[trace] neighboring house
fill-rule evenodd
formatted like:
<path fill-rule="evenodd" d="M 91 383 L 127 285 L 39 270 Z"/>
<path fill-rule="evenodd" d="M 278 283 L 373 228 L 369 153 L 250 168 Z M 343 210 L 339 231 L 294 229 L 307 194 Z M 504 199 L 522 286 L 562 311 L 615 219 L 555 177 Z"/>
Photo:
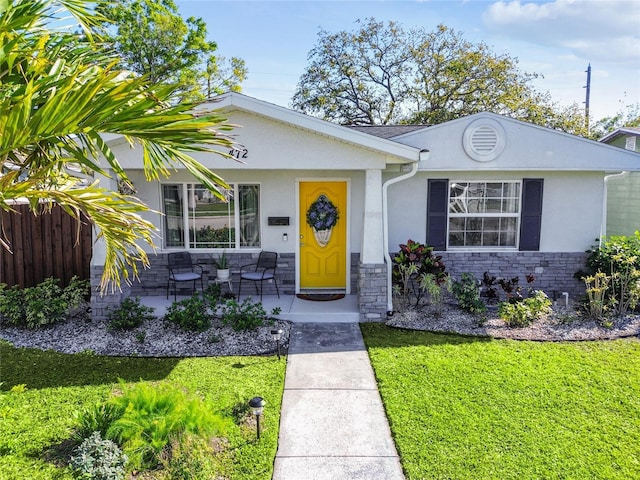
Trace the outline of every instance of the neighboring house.
<path fill-rule="evenodd" d="M 628 173 L 611 177 L 607 182 L 607 198 L 606 235 L 633 235 L 635 231 L 640 230 L 640 172 L 629 172 Z M 624 127 L 616 130 L 601 138 L 601 142 L 635 152 L 640 152 L 640 127 Z M 640 153 L 636 159 L 640 164 Z"/>
<path fill-rule="evenodd" d="M 399 244 L 411 239 L 434 246 L 453 276 L 469 271 L 480 277 L 484 271 L 508 278 L 533 273 L 537 278 L 534 288 L 577 294 L 585 289 L 572 275 L 584 265 L 585 252 L 600 235 L 605 205 L 604 177 L 611 172 L 640 169 L 637 154 L 486 112 L 435 126 L 343 127 L 232 92 L 210 106 L 222 110 L 232 124 L 242 126 L 233 132 L 239 147 L 233 153 L 237 161 L 210 154 L 195 157 L 230 183 L 229 203 L 221 203 L 195 184 L 189 173 L 181 169 L 162 182 L 147 182 L 142 174 L 140 149 L 131 149 L 123 138 L 109 139 L 109 144 L 134 182 L 139 198 L 157 212 L 146 216 L 159 227 L 159 255 L 151 255 L 152 266 L 124 295 L 166 294 L 166 252 L 188 249 L 200 258 L 225 250 L 232 259 L 232 270 L 264 250 L 279 252 L 278 278 L 281 291 L 291 294 L 309 290 L 328 289 L 357 295 L 362 320 L 382 320 L 392 308 L 389 263 Z M 311 205 L 324 195 L 339 213 L 326 246 L 306 224 Z M 103 247 L 97 243 L 93 259 L 93 283 L 97 283 L 104 257 Z M 94 298 L 94 313 L 100 317 L 108 304 L 119 297 Z"/>

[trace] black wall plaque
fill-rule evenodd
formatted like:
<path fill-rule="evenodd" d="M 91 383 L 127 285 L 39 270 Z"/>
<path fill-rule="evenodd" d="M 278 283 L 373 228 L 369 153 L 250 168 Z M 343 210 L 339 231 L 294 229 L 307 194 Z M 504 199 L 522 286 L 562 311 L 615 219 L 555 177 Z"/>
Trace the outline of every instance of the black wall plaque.
<path fill-rule="evenodd" d="M 289 226 L 290 224 L 289 217 L 268 217 L 268 225 L 271 226 Z"/>

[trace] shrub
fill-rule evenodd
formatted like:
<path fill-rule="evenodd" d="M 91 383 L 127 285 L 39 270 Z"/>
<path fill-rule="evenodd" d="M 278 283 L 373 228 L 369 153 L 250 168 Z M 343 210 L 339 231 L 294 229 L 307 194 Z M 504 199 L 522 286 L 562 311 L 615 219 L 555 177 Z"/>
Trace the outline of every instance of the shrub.
<path fill-rule="evenodd" d="M 633 236 L 614 236 L 606 238 L 601 244 L 587 251 L 588 255 L 586 261 L 587 271 L 576 272 L 575 277 L 582 280 L 593 276 L 598 272 L 606 274 L 610 279 L 605 295 L 605 302 L 613 306 L 617 315 L 624 316 L 630 310 L 636 309 L 640 301 L 640 231 L 636 231 Z"/>
<path fill-rule="evenodd" d="M 26 317 L 24 295 L 24 291 L 17 286 L 8 287 L 6 284 L 0 284 L 0 316 L 5 323 L 16 326 L 24 326 Z"/>
<path fill-rule="evenodd" d="M 203 298 L 208 308 L 214 310 L 220 301 L 222 297 L 222 293 L 221 286 L 217 284 L 210 284 L 205 290 L 203 294 Z"/>
<path fill-rule="evenodd" d="M 487 308 L 485 304 L 481 299 L 478 287 L 478 282 L 472 273 L 462 273 L 460 281 L 454 281 L 452 285 L 452 291 L 461 309 L 475 315 L 481 315 L 487 312 Z"/>
<path fill-rule="evenodd" d="M 514 302 L 509 301 L 501 302 L 499 306 L 499 317 L 504 320 L 507 325 L 511 327 L 525 327 L 531 325 L 534 321 L 551 312 L 551 307 L 552 303 L 544 292 L 540 291 L 533 291 L 531 296 L 520 301 Z"/>
<path fill-rule="evenodd" d="M 78 276 L 73 276 L 67 286 L 64 290 L 63 294 L 70 309 L 79 307 L 84 301 L 88 300 L 90 290 L 90 286 L 88 280 L 81 280 Z"/>
<path fill-rule="evenodd" d="M 500 296 L 496 288 L 496 284 L 500 286 L 504 294 L 505 300 L 513 303 L 521 301 L 523 299 L 522 292 L 522 288 L 519 283 L 519 277 L 513 277 L 509 279 L 502 278 L 498 278 L 489 274 L 488 272 L 484 272 L 482 282 L 483 290 L 483 294 L 486 298 L 488 303 L 493 304 L 499 301 Z M 535 281 L 535 277 L 528 273 L 525 277 L 528 285 L 529 284 Z"/>
<path fill-rule="evenodd" d="M 188 434 L 183 434 L 171 439 L 169 445 L 160 456 L 160 460 L 167 478 L 171 479 L 190 480 L 197 480 L 205 478 L 222 478 L 220 461 L 216 461 L 216 453 L 211 446 L 204 438 Z"/>
<path fill-rule="evenodd" d="M 0 284 L 0 316 L 11 325 L 33 329 L 63 321 L 72 310 L 80 306 L 88 293 L 88 282 L 80 280 L 74 276 L 69 285 L 63 290 L 59 285 L 59 280 L 52 278 L 48 278 L 36 286 L 22 289 L 16 286 L 9 288 L 5 284 Z"/>
<path fill-rule="evenodd" d="M 154 318 L 153 313 L 154 309 L 150 307 L 142 305 L 139 297 L 132 298 L 128 297 L 122 301 L 118 307 L 110 311 L 108 315 L 109 324 L 108 325 L 108 330 L 131 330 L 141 325 L 146 320 L 151 320 Z"/>
<path fill-rule="evenodd" d="M 395 288 L 396 292 L 400 294 L 406 304 L 410 303 L 413 297 L 415 300 L 415 306 L 418 307 L 425 291 L 419 287 L 423 277 L 428 274 L 434 275 L 437 282 L 439 283 L 443 282 L 446 276 L 445 269 L 446 268 L 441 256 L 435 256 L 433 253 L 433 248 L 409 239 L 406 244 L 399 244 L 400 249 L 393 259 L 392 275 L 395 282 L 398 287 Z"/>
<path fill-rule="evenodd" d="M 447 274 L 439 282 L 435 274 L 424 274 L 420 282 L 420 289 L 427 293 L 432 306 L 435 308 L 435 314 L 439 316 L 442 314 L 446 294 L 450 293 L 452 289 L 452 283 L 450 278 Z"/>
<path fill-rule="evenodd" d="M 418 269 L 417 265 L 413 264 L 406 265 L 402 264 L 394 265 L 394 271 L 395 283 L 393 287 L 394 294 L 398 297 L 401 302 L 400 309 L 402 310 L 408 306 L 411 302 L 411 297 L 415 289 L 413 285 L 415 276 L 417 273 Z M 417 307 L 421 297 L 416 296 L 416 307 Z"/>
<path fill-rule="evenodd" d="M 206 301 L 197 295 L 190 298 L 175 302 L 168 308 L 164 317 L 165 321 L 175 324 L 184 330 L 189 331 L 203 332 L 209 328 L 211 324 Z"/>
<path fill-rule="evenodd" d="M 586 291 L 587 299 L 585 304 L 585 308 L 587 315 L 601 322 L 605 317 L 608 306 L 607 303 L 607 292 L 609 288 L 610 278 L 604 272 L 597 272 L 592 276 L 588 276 L 583 279 L 586 285 Z"/>
<path fill-rule="evenodd" d="M 240 305 L 234 300 L 228 300 L 223 304 L 221 312 L 223 325 L 230 325 L 234 331 L 241 331 L 252 330 L 261 326 L 273 324 L 273 319 L 268 317 L 263 305 L 259 302 L 253 302 L 250 298 L 246 298 Z M 279 313 L 279 309 L 274 309 L 271 314 L 275 315 Z"/>
<path fill-rule="evenodd" d="M 488 272 L 483 272 L 482 285 L 483 289 L 482 294 L 487 300 L 487 303 L 492 304 L 497 303 L 499 299 L 499 295 L 496 286 L 497 281 L 497 277 L 488 274 Z"/>
<path fill-rule="evenodd" d="M 89 437 L 94 432 L 98 432 L 103 438 L 107 438 L 107 432 L 112 424 L 123 415 L 124 410 L 121 406 L 111 403 L 98 403 L 79 414 L 77 420 L 79 424 L 76 428 L 73 437 L 76 441 L 80 442 Z"/>
<path fill-rule="evenodd" d="M 120 397 L 113 397 L 112 402 L 125 409 L 124 414 L 110 426 L 109 435 L 123 447 L 124 451 L 129 453 L 133 467 L 142 468 L 154 468 L 159 462 L 159 455 L 169 444 L 173 436 L 189 432 L 206 436 L 221 434 L 226 428 L 227 422 L 217 414 L 199 398 L 189 396 L 180 389 L 167 386 L 154 386 L 147 384 L 140 384 L 126 392 Z"/>
<path fill-rule="evenodd" d="M 99 480 L 120 480 L 124 478 L 126 473 L 125 467 L 127 463 L 128 458 L 114 442 L 102 438 L 99 432 L 93 432 L 89 437 L 84 440 L 80 446 L 76 448 L 75 455 L 71 457 L 70 462 L 71 467 L 83 478 Z"/>
<path fill-rule="evenodd" d="M 99 431 L 104 431 L 103 437 L 116 442 L 128 456 L 130 466 L 135 469 L 148 469 L 156 467 L 160 462 L 160 453 L 168 447 L 172 438 L 185 433 L 190 433 L 207 437 L 222 434 L 230 422 L 215 412 L 198 397 L 192 397 L 180 389 L 166 385 L 152 385 L 144 382 L 130 388 L 123 387 L 122 395 L 113 397 L 104 405 L 94 407 L 81 415 L 78 435 L 89 425 L 97 424 Z"/>

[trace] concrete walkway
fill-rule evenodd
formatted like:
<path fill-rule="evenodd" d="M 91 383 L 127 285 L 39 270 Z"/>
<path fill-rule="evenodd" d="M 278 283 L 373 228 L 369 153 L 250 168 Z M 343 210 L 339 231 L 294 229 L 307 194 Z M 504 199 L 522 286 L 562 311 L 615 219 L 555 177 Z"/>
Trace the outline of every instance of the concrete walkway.
<path fill-rule="evenodd" d="M 399 480 L 404 478 L 358 323 L 294 323 L 292 328 L 282 407 L 278 450 L 274 467 L 273 480 L 345 480 L 349 479 L 368 480 Z"/>

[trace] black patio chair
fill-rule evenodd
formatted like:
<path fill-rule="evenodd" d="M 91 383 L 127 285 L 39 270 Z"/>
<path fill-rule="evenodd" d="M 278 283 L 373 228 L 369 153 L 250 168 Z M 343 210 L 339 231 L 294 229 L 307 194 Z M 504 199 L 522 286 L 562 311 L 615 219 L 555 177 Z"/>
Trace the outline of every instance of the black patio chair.
<path fill-rule="evenodd" d="M 167 298 L 168 300 L 170 286 L 173 281 L 174 287 L 174 302 L 177 297 L 177 284 L 181 282 L 193 282 L 192 292 L 195 293 L 196 285 L 196 281 L 200 279 L 202 292 L 204 292 L 202 273 L 202 266 L 193 263 L 189 252 L 177 252 L 168 254 L 168 264 L 169 274 L 167 284 Z M 200 268 L 200 273 L 194 272 L 194 267 Z"/>
<path fill-rule="evenodd" d="M 262 302 L 263 285 L 261 284 L 265 281 L 273 280 L 279 299 L 279 291 L 275 275 L 276 273 L 278 253 L 274 252 L 266 252 L 264 251 L 259 254 L 258 261 L 255 263 L 245 265 L 240 268 L 240 282 L 238 294 L 239 299 L 241 295 L 243 281 L 246 280 L 254 283 L 256 289 L 256 293 L 258 293 L 258 288 L 257 284 L 260 283 L 260 298 Z"/>

